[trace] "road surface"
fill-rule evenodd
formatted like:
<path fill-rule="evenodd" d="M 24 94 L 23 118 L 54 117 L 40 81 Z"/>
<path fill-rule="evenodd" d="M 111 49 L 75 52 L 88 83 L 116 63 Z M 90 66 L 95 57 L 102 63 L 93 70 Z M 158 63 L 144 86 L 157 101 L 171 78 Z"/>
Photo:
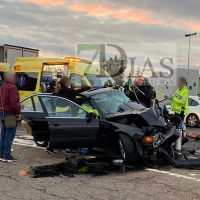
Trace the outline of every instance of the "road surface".
<path fill-rule="evenodd" d="M 38 148 L 34 146 L 34 142 L 23 131 L 21 127 L 19 127 L 13 148 L 14 149 L 13 156 L 19 159 L 17 163 L 6 163 L 0 162 L 0 199 L 5 200 L 19 199 L 34 200 L 69 200 L 73 199 L 88 200 L 90 199 L 101 200 L 147 200 L 195 200 L 200 199 L 200 171 L 196 170 L 177 169 L 171 166 L 158 169 L 147 168 L 123 173 L 112 173 L 104 176 L 82 175 L 76 175 L 73 177 L 60 176 L 40 178 L 31 178 L 27 176 L 20 176 L 19 173 L 23 170 L 27 171 L 32 166 L 39 166 L 59 163 L 64 162 L 66 155 L 62 152 L 51 155 L 45 152 L 44 149 Z M 194 129 L 188 128 L 189 133 L 190 132 L 198 133 L 199 129 Z M 198 141 L 194 143 L 198 146 Z"/>

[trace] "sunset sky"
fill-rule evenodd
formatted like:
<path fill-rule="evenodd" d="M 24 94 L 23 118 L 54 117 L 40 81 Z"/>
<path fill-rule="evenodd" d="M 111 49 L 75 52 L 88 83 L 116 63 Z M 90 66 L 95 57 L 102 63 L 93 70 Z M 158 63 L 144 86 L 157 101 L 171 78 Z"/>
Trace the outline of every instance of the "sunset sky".
<path fill-rule="evenodd" d="M 200 0 L 127 0 L 123 1 L 119 0 L 103 0 L 99 1 L 95 0 L 5 0 L 0 0 L 0 44 L 10 44 L 40 49 L 40 56 L 46 56 L 51 57 L 60 56 L 62 48 L 63 50 L 63 55 L 74 55 L 74 51 L 75 43 L 103 43 L 107 42 L 111 43 L 177 43 L 178 54 L 177 59 L 179 67 L 187 67 L 188 39 L 184 37 L 185 33 L 199 32 L 197 35 L 191 38 L 191 66 L 195 67 L 199 67 L 200 54 Z"/>

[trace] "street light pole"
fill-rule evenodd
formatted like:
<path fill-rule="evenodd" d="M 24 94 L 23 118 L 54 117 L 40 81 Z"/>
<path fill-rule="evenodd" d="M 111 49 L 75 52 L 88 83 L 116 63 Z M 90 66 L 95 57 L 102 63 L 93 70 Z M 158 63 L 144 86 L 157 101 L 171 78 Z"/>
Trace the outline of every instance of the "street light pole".
<path fill-rule="evenodd" d="M 189 76 L 189 67 L 190 61 L 189 63 L 190 51 L 190 35 L 189 38 L 189 43 L 188 56 L 188 63 L 187 76 L 187 87 L 189 90 L 188 86 L 189 88 L 189 80 L 188 82 Z"/>
<path fill-rule="evenodd" d="M 195 35 L 198 33 L 194 32 L 196 33 L 186 34 L 185 33 L 185 37 L 189 37 L 189 43 L 188 56 L 188 63 L 187 76 L 187 87 L 189 90 L 189 67 L 190 61 L 189 63 L 190 55 L 190 37 Z"/>

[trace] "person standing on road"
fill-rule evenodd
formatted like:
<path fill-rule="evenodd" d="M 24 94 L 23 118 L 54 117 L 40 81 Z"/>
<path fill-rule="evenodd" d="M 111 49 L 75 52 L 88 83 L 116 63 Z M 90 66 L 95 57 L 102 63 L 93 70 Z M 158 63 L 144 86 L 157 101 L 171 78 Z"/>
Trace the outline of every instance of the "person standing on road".
<path fill-rule="evenodd" d="M 2 123 L 0 151 L 0 159 L 1 161 L 10 162 L 17 161 L 17 159 L 13 158 L 11 155 L 11 147 L 16 133 L 17 125 L 17 121 L 22 119 L 21 118 L 20 99 L 17 87 L 15 85 L 17 81 L 17 79 L 14 72 L 10 71 L 6 71 L 4 75 L 4 79 L 5 81 L 3 85 L 1 86 L 0 91 L 0 119 Z M 12 125 L 8 125 L 9 124 L 5 122 L 9 122 L 11 124 L 11 120 L 12 121 Z"/>
<path fill-rule="evenodd" d="M 54 81 L 53 79 L 50 83 L 50 87 L 49 88 L 46 92 L 47 93 L 52 93 L 52 95 L 55 95 L 56 83 L 55 79 Z M 57 152 L 61 150 L 51 148 L 50 146 L 50 142 L 49 140 L 48 145 L 45 150 L 47 152 L 51 154 L 55 154 Z M 52 109 L 54 106 L 56 105 L 52 105 Z M 52 103 L 55 104 L 55 103 L 56 102 Z"/>
<path fill-rule="evenodd" d="M 164 95 L 164 98 L 166 98 L 170 100 L 172 100 L 172 104 L 171 109 L 174 113 L 174 115 L 179 117 L 183 122 L 186 114 L 188 114 L 188 98 L 189 94 L 188 90 L 186 86 L 186 79 L 183 77 L 179 77 L 177 83 L 178 89 L 173 96 L 169 95 Z M 182 138 L 183 136 L 180 132 L 180 136 L 177 140 L 175 144 L 175 149 L 178 156 L 179 157 L 183 156 L 182 155 L 181 147 L 182 145 Z"/>

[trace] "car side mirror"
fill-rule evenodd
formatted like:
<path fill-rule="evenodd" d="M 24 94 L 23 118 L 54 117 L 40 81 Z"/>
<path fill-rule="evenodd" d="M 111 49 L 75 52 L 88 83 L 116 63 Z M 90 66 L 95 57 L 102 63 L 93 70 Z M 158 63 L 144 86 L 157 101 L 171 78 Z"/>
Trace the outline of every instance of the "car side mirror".
<path fill-rule="evenodd" d="M 96 114 L 91 112 L 92 113 L 88 113 L 86 116 L 87 123 L 89 123 L 94 119 L 96 119 L 97 115 Z"/>
<path fill-rule="evenodd" d="M 91 121 L 92 119 L 96 119 L 97 117 L 98 116 L 94 113 L 92 112 L 91 111 L 90 116 Z"/>

